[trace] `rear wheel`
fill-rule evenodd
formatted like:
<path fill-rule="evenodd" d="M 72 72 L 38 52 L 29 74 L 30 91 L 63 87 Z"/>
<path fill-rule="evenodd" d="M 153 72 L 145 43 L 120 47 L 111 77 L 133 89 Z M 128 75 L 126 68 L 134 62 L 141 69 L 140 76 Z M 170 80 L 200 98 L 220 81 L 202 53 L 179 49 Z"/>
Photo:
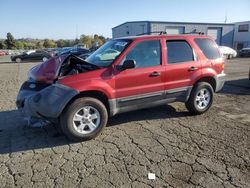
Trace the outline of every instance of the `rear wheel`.
<path fill-rule="evenodd" d="M 211 106 L 213 102 L 213 89 L 211 85 L 209 83 L 205 82 L 200 82 L 196 84 L 192 90 L 189 98 L 187 102 L 186 101 L 186 106 L 190 113 L 195 114 L 201 114 L 207 111 Z"/>
<path fill-rule="evenodd" d="M 74 141 L 79 141 L 88 140 L 96 137 L 103 129 L 106 126 L 108 118 L 108 114 L 106 108 L 102 102 L 94 98 L 88 97 L 83 97 L 85 98 L 80 98 L 74 101 L 62 114 L 60 120 L 60 124 L 62 132 L 70 139 Z"/>
<path fill-rule="evenodd" d="M 232 59 L 233 57 L 232 53 L 231 55 L 230 53 L 228 56 L 228 59 Z"/>

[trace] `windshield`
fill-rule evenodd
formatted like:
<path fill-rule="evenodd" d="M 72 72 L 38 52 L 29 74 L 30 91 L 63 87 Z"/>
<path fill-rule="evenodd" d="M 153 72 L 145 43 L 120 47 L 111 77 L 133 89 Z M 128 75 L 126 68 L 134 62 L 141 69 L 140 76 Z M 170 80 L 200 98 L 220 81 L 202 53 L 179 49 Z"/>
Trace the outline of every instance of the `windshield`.
<path fill-rule="evenodd" d="M 106 67 L 112 64 L 117 57 L 121 54 L 123 50 L 127 47 L 131 40 L 124 39 L 121 39 L 117 40 L 113 40 L 109 41 L 102 46 L 102 47 L 97 50 L 91 55 L 86 59 L 86 61 L 92 64 L 96 65 L 100 67 Z"/>

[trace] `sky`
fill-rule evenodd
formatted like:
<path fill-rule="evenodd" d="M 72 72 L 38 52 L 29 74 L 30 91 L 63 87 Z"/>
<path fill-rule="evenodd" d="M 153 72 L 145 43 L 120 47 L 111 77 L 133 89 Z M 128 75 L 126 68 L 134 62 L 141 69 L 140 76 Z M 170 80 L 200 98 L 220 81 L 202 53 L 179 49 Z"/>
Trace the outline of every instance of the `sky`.
<path fill-rule="evenodd" d="M 74 39 L 82 34 L 89 35 L 98 34 L 107 37 L 112 37 L 112 28 L 127 21 L 139 21 L 143 20 L 158 21 L 196 22 L 224 23 L 226 13 L 228 23 L 242 21 L 246 21 L 250 20 L 250 0 L 162 0 L 125 0 L 121 1 L 117 0 L 0 0 L 0 38 L 6 38 L 6 33 L 11 32 L 15 38 L 37 38 L 42 39 L 46 38 L 55 39 Z"/>

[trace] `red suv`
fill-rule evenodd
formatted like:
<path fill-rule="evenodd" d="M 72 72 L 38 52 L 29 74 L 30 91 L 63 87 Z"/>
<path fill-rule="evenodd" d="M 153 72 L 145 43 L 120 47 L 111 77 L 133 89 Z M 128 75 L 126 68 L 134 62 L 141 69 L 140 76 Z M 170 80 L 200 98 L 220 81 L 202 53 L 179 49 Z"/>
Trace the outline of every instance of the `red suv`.
<path fill-rule="evenodd" d="M 211 106 L 213 101 L 213 93 L 218 91 L 223 87 L 225 79 L 224 68 L 224 63 L 217 46 L 211 38 L 203 35 L 149 35 L 123 38 L 111 40 L 96 51 L 85 60 L 73 55 L 65 55 L 54 57 L 43 63 L 32 68 L 29 72 L 29 79 L 22 86 L 19 92 L 16 103 L 18 108 L 23 108 L 26 115 L 30 117 L 58 123 L 64 134 L 71 139 L 77 141 L 89 139 L 96 137 L 106 125 L 109 117 L 123 112 L 160 105 L 176 101 L 184 102 L 188 110 L 193 114 L 201 114 L 208 110 Z"/>

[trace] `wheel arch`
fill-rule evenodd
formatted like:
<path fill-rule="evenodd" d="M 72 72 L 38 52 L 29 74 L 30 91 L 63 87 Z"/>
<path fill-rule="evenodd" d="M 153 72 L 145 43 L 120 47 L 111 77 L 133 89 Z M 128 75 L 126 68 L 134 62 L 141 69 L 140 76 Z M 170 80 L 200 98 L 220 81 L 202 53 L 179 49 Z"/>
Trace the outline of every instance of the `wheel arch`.
<path fill-rule="evenodd" d="M 63 111 L 71 104 L 77 99 L 85 97 L 90 97 L 95 98 L 101 101 L 105 106 L 108 112 L 109 115 L 110 113 L 110 108 L 107 95 L 104 92 L 96 90 L 89 90 L 87 91 L 83 91 L 78 94 L 71 99 L 65 106 L 63 110 Z"/>
<path fill-rule="evenodd" d="M 212 76 L 205 76 L 207 77 L 203 77 L 197 80 L 195 83 L 196 84 L 200 82 L 205 82 L 209 83 L 212 87 L 214 92 L 216 91 L 216 79 Z"/>

